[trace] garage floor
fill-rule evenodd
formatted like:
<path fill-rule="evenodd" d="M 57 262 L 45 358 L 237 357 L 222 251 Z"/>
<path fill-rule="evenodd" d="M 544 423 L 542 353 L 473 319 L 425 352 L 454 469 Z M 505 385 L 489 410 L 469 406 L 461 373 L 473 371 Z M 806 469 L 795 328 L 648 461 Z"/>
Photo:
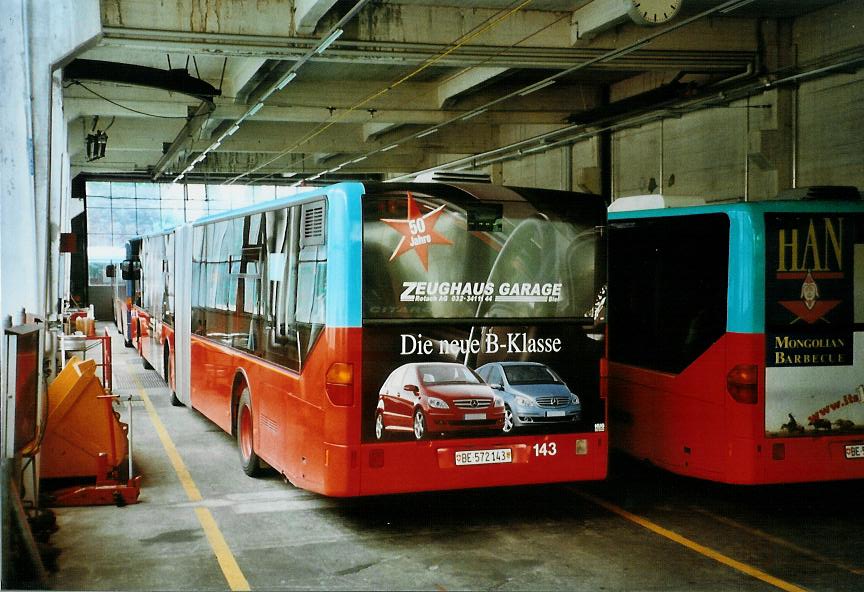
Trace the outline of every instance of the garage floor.
<path fill-rule="evenodd" d="M 864 532 L 861 516 L 863 483 L 749 488 L 728 487 L 682 479 L 614 456 L 607 482 L 391 496 L 354 500 L 333 500 L 293 488 L 274 474 L 256 480 L 242 473 L 232 438 L 195 411 L 170 406 L 168 389 L 154 371 L 143 370 L 140 358 L 114 338 L 115 392 L 143 399 L 133 404 L 135 471 L 145 476 L 139 505 L 56 509 L 60 529 L 50 540 L 61 553 L 50 583 L 53 589 L 98 590 L 221 590 L 225 589 L 294 590 L 514 590 L 657 591 L 856 590 L 864 590 Z"/>

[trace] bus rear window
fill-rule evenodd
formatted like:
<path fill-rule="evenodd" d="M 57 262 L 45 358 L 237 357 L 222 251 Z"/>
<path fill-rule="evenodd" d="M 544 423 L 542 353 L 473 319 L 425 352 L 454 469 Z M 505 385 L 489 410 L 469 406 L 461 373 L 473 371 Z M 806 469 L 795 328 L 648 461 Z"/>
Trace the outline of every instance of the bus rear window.
<path fill-rule="evenodd" d="M 540 211 L 527 201 L 461 201 L 457 203 L 415 192 L 400 192 L 396 195 L 372 197 L 364 202 L 363 298 L 365 319 L 565 318 L 591 321 L 594 302 L 600 288 L 598 284 L 600 232 L 596 229 L 603 219 L 571 220 Z"/>
<path fill-rule="evenodd" d="M 666 372 L 678 373 L 687 367 L 725 332 L 728 276 L 729 220 L 725 214 L 639 219 L 617 222 L 610 228 L 609 281 L 609 360 Z"/>

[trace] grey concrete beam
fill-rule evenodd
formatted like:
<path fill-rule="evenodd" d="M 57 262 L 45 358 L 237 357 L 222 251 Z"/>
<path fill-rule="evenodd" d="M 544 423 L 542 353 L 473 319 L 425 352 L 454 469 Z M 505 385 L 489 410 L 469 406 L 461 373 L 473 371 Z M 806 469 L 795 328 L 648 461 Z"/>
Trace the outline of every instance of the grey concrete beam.
<path fill-rule="evenodd" d="M 265 59 L 248 58 L 241 60 L 229 60 L 226 67 L 225 80 L 225 87 L 223 93 L 226 96 L 238 96 L 246 84 L 255 77 L 259 69 L 266 61 Z"/>
<path fill-rule="evenodd" d="M 298 33 L 305 34 L 313 34 L 319 21 L 336 2 L 336 0 L 294 0 L 295 10 L 294 14 L 295 24 L 295 28 Z"/>
<path fill-rule="evenodd" d="M 115 0 L 102 3 L 102 22 L 104 27 L 120 27 L 132 29 L 153 29 L 236 34 L 285 36 L 292 34 L 292 3 L 281 0 L 256 0 L 253 10 L 246 2 L 218 2 L 191 0 L 181 0 L 160 3 L 157 8 L 151 0 Z"/>
<path fill-rule="evenodd" d="M 405 124 L 438 124 L 460 115 L 462 111 L 445 111 L 417 108 L 387 108 L 375 109 L 373 113 L 364 109 L 352 110 L 336 109 L 332 115 L 326 106 L 315 107 L 299 106 L 288 104 L 281 106 L 268 104 L 248 121 L 327 123 L 332 117 L 338 117 L 339 123 L 349 123 L 366 124 L 370 123 Z M 480 116 L 478 120 L 490 123 L 520 121 L 526 123 L 556 123 L 562 121 L 573 111 L 569 110 L 528 110 L 516 109 L 504 111 L 491 111 Z M 101 116 L 136 117 L 146 117 L 100 99 L 68 98 L 66 102 L 72 119 L 96 113 Z M 147 113 L 180 118 L 185 117 L 186 104 L 179 104 L 168 101 L 129 102 L 125 105 Z M 217 109 L 212 115 L 213 119 L 237 119 L 247 110 L 246 106 L 217 102 Z"/>
<path fill-rule="evenodd" d="M 437 91 L 438 106 L 442 107 L 457 96 L 485 84 L 499 77 L 510 69 L 503 67 L 474 67 L 465 69 L 450 77 L 439 85 Z"/>
<path fill-rule="evenodd" d="M 174 168 L 183 169 L 189 156 L 189 147 L 200 134 L 206 125 L 215 107 L 211 102 L 202 101 L 189 120 L 180 131 L 154 167 L 153 180 L 158 181 L 164 172 L 177 160 L 180 164 Z"/>
<path fill-rule="evenodd" d="M 471 67 L 482 61 L 488 67 L 539 69 L 565 69 L 602 55 L 614 46 L 617 38 L 601 36 L 589 45 L 571 48 L 558 43 L 526 47 L 495 45 L 467 44 L 453 51 L 449 43 L 429 43 L 422 37 L 413 41 L 354 38 L 347 32 L 324 54 L 314 56 L 311 61 L 359 64 L 411 66 L 421 64 L 433 56 L 452 50 L 435 63 L 439 66 Z M 200 55 L 296 60 L 305 54 L 318 39 L 216 34 L 166 30 L 139 30 L 111 27 L 104 30 L 103 46 L 150 52 L 192 53 Z M 662 38 L 651 44 L 650 49 L 636 51 L 623 58 L 597 64 L 596 68 L 614 70 L 623 69 L 698 66 L 703 69 L 728 69 L 752 58 L 755 47 L 755 37 L 749 34 L 754 25 L 748 21 L 725 19 L 726 26 L 696 27 L 702 35 L 669 35 L 679 39 L 673 42 Z M 638 34 L 621 32 L 620 37 L 638 39 Z M 728 34 L 742 41 L 729 43 Z"/>
<path fill-rule="evenodd" d="M 370 122 L 362 125 L 362 135 L 364 141 L 369 141 L 377 138 L 387 132 L 403 124 L 399 124 L 390 122 Z"/>

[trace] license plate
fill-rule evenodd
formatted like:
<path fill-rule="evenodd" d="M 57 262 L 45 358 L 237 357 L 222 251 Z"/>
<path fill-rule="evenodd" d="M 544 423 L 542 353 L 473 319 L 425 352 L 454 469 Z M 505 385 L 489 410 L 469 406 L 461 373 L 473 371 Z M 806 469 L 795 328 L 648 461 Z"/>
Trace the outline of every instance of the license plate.
<path fill-rule="evenodd" d="M 486 418 L 486 414 L 484 413 L 467 413 L 463 416 L 465 420 L 485 420 Z"/>
<path fill-rule="evenodd" d="M 848 459 L 864 459 L 864 444 L 857 444 L 853 445 L 845 445 L 845 457 Z"/>
<path fill-rule="evenodd" d="M 455 451 L 455 464 L 458 466 L 509 463 L 512 462 L 512 450 L 508 448 L 506 449 L 495 449 L 481 450 Z"/>
<path fill-rule="evenodd" d="M 566 412 L 562 410 L 556 410 L 554 411 L 547 411 L 547 417 L 562 417 L 566 415 Z"/>

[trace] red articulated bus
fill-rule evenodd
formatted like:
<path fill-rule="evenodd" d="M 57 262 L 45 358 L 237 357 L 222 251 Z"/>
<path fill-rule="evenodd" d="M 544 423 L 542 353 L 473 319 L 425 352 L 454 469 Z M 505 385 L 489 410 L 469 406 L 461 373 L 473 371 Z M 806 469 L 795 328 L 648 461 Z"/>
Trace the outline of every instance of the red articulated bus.
<path fill-rule="evenodd" d="M 173 352 L 175 345 L 175 260 L 175 246 L 177 235 L 175 230 L 141 237 L 139 250 L 140 266 L 140 304 L 134 305 L 132 311 L 134 342 L 143 360 L 144 368 L 154 369 L 165 379 L 172 391 L 172 403 L 177 406 L 181 404 L 174 393 L 176 389 Z"/>
<path fill-rule="evenodd" d="M 139 253 L 141 242 L 138 238 L 128 240 L 125 245 L 126 257 L 120 266 L 120 278 L 117 277 L 117 269 L 114 270 L 112 283 L 113 291 L 113 310 L 115 324 L 124 341 L 125 347 L 134 347 L 135 325 L 133 321 L 133 314 L 134 306 L 140 302 L 140 268 Z M 121 285 L 124 288 L 121 293 Z"/>
<path fill-rule="evenodd" d="M 801 193 L 804 198 L 672 207 L 658 195 L 615 200 L 609 210 L 608 387 L 614 447 L 676 473 L 730 484 L 764 484 L 864 478 L 864 206 L 856 189 L 824 187 Z"/>
<path fill-rule="evenodd" d="M 210 217 L 174 230 L 175 266 L 165 279 L 175 285 L 175 395 L 236 437 L 243 471 L 254 476 L 265 462 L 297 486 L 331 496 L 355 496 L 418 491 L 603 479 L 607 470 L 606 405 L 599 370 L 604 344 L 592 315 L 598 293 L 605 284 L 605 251 L 600 233 L 607 214 L 600 196 L 533 189 L 512 189 L 483 184 L 340 184 Z M 170 302 L 171 288 L 156 282 L 150 302 Z M 146 277 L 162 255 L 151 255 L 145 240 L 142 259 Z"/>

